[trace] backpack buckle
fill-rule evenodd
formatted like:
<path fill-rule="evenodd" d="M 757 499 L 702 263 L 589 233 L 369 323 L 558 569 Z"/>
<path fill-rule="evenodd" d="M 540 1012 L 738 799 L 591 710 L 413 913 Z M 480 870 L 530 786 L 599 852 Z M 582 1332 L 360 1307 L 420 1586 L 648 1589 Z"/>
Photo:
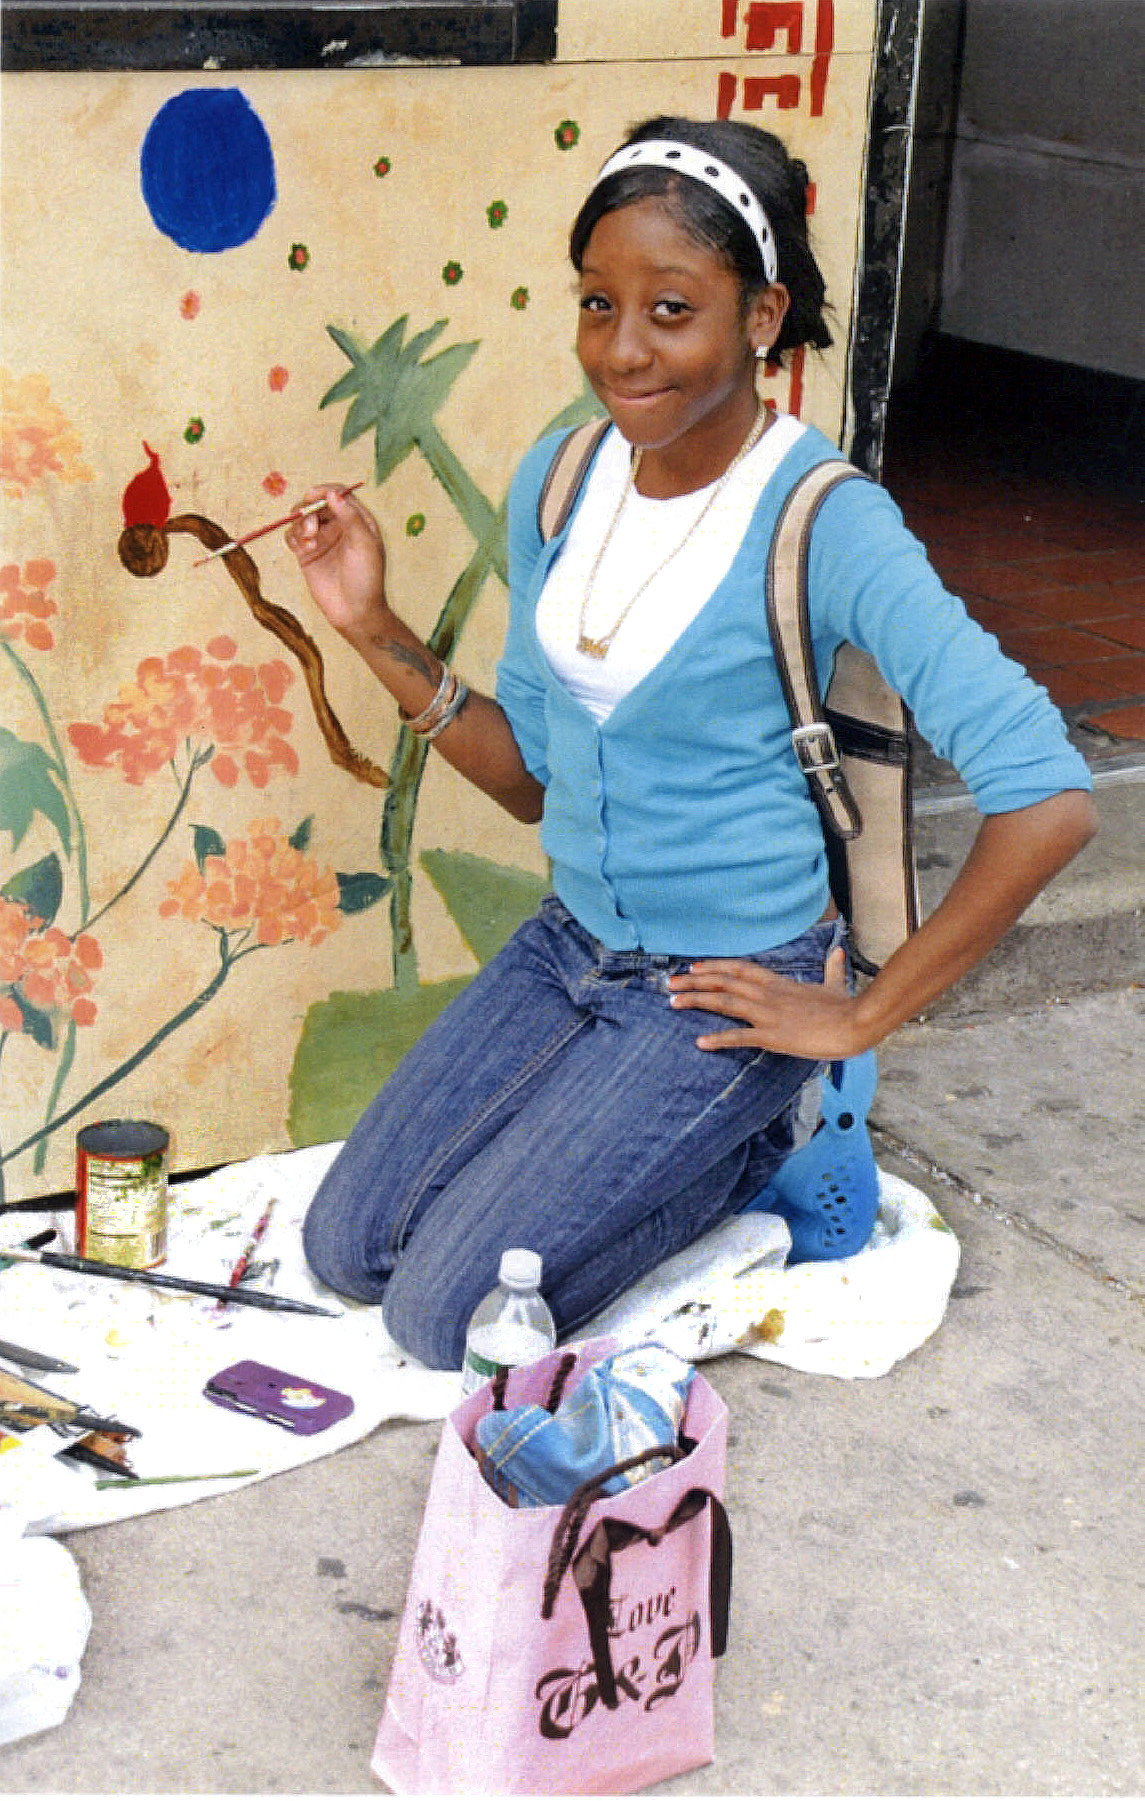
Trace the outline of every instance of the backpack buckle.
<path fill-rule="evenodd" d="M 798 727 L 792 732 L 792 743 L 797 762 L 805 775 L 833 772 L 840 767 L 838 749 L 832 728 L 828 722 L 820 721 L 812 724 Z"/>

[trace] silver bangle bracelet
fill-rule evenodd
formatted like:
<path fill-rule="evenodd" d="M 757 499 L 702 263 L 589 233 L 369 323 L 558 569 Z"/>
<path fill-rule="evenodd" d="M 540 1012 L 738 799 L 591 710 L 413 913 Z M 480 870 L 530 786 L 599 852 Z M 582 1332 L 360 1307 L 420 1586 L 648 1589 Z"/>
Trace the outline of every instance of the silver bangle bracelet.
<path fill-rule="evenodd" d="M 437 713 L 450 694 L 451 684 L 455 679 L 448 665 L 444 665 L 440 683 L 432 699 L 423 711 L 412 717 L 401 714 L 407 728 L 415 733 L 423 733 L 426 727 L 434 724 Z"/>
<path fill-rule="evenodd" d="M 431 742 L 455 719 L 469 697 L 470 691 L 464 681 L 458 679 L 456 687 L 439 719 L 420 734 Z"/>

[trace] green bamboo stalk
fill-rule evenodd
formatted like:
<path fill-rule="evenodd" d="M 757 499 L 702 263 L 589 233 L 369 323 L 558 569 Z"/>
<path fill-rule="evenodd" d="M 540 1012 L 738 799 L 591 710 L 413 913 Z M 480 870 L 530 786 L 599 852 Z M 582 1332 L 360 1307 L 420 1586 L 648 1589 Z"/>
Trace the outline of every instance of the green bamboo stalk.
<path fill-rule="evenodd" d="M 495 510 L 430 420 L 417 428 L 416 440 L 433 474 L 445 489 L 453 504 L 481 548 L 495 535 L 502 536 L 497 527 L 502 512 Z M 494 566 L 502 582 L 508 583 L 504 548 L 502 543 L 496 550 Z"/>
<path fill-rule="evenodd" d="M 418 976 L 411 917 L 412 879 L 410 852 L 419 793 L 429 748 L 426 742 L 402 726 L 390 770 L 391 784 L 384 803 L 380 843 L 381 859 L 393 882 L 390 898 L 394 987 L 405 990 L 417 985 Z M 450 663 L 464 626 L 490 573 L 496 569 L 498 549 L 504 542 L 504 504 L 492 516 L 490 528 L 453 587 L 427 641 L 435 654 Z"/>

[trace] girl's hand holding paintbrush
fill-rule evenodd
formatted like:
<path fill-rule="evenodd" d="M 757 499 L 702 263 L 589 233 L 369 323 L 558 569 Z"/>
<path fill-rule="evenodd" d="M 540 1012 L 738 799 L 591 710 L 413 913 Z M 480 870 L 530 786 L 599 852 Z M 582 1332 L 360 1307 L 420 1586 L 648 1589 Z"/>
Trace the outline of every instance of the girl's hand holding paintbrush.
<path fill-rule="evenodd" d="M 380 528 L 369 510 L 333 484 L 321 484 L 308 491 L 300 504 L 307 508 L 317 501 L 325 501 L 320 510 L 307 512 L 292 523 L 284 540 L 298 560 L 311 595 L 335 630 L 358 648 L 360 639 L 385 628 L 392 617 L 385 594 L 386 559 Z"/>

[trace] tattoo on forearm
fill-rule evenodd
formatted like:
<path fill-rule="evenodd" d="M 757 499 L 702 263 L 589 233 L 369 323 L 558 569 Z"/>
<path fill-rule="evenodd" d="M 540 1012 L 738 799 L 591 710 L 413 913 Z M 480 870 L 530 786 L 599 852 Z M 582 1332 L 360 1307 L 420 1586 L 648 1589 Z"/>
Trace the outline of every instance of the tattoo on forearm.
<path fill-rule="evenodd" d="M 397 640 L 375 636 L 372 641 L 375 647 L 394 660 L 421 674 L 435 686 L 439 678 L 429 653 L 419 648 L 412 648 Z"/>

